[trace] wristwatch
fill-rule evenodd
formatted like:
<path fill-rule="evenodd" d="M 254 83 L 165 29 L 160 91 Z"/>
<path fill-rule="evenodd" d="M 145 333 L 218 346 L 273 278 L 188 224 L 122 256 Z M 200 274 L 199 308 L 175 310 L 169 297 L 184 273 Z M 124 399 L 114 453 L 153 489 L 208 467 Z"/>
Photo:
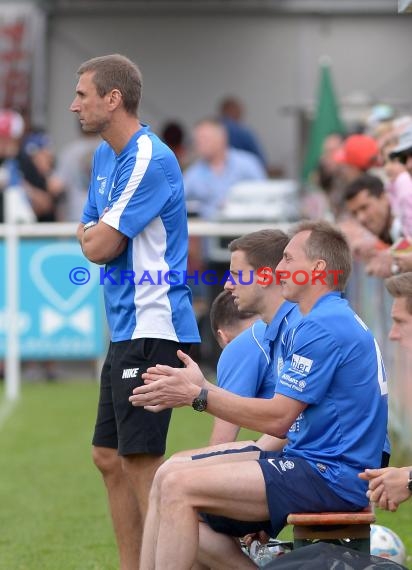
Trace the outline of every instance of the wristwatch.
<path fill-rule="evenodd" d="M 207 401 L 208 389 L 206 388 L 202 388 L 199 394 L 192 402 L 192 406 L 194 410 L 201 412 L 206 410 L 207 406 Z"/>
<path fill-rule="evenodd" d="M 410 493 L 412 493 L 412 471 L 409 471 L 409 477 L 407 485 L 407 487 Z"/>
<path fill-rule="evenodd" d="M 87 223 L 83 226 L 83 230 L 84 232 L 88 230 L 90 228 L 96 225 L 97 225 L 97 221 L 91 220 L 93 221 L 91 221 Z"/>

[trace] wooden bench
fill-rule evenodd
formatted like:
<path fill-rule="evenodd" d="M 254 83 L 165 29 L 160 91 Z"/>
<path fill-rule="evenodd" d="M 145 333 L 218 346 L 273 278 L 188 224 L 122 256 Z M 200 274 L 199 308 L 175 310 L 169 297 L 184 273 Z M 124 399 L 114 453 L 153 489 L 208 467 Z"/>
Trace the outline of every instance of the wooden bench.
<path fill-rule="evenodd" d="M 331 542 L 335 544 L 346 545 L 353 549 L 364 552 L 370 552 L 370 525 L 375 522 L 375 516 L 370 506 L 362 511 L 358 512 L 336 512 L 314 513 L 292 513 L 288 515 L 287 523 L 293 526 L 294 547 L 298 548 L 312 543 L 318 541 Z"/>

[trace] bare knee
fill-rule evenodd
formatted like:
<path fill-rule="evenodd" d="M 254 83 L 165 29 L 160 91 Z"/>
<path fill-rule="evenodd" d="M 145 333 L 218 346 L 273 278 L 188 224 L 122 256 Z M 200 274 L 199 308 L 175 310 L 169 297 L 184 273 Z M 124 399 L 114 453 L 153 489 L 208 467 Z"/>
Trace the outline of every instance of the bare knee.
<path fill-rule="evenodd" d="M 100 471 L 104 478 L 115 475 L 121 474 L 122 470 L 121 462 L 116 450 L 111 448 L 93 446 L 92 451 L 92 458 L 95 465 Z"/>
<path fill-rule="evenodd" d="M 182 504 L 186 496 L 185 481 L 185 474 L 176 469 L 171 468 L 168 472 L 163 475 L 158 490 L 161 504 L 165 506 L 171 503 L 175 503 Z"/>

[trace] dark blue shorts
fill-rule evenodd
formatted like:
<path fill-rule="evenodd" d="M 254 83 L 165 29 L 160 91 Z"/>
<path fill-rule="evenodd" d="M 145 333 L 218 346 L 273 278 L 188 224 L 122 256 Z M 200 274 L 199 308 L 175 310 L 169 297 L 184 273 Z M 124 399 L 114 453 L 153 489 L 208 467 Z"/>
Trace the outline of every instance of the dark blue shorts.
<path fill-rule="evenodd" d="M 266 452 L 262 451 L 257 461 L 261 467 L 265 482 L 267 499 L 270 516 L 270 521 L 253 522 L 239 521 L 225 517 L 203 513 L 202 516 L 212 529 L 217 532 L 240 537 L 246 534 L 263 530 L 267 532 L 271 537 L 276 537 L 285 525 L 288 514 L 296 512 L 315 512 L 358 511 L 363 509 L 366 505 L 355 505 L 346 501 L 334 493 L 321 476 L 303 459 L 294 457 L 290 458 L 284 457 L 278 452 Z M 250 447 L 239 450 L 228 450 L 220 454 L 248 451 L 254 450 Z M 193 456 L 193 460 L 208 456 L 204 454 L 200 456 Z"/>

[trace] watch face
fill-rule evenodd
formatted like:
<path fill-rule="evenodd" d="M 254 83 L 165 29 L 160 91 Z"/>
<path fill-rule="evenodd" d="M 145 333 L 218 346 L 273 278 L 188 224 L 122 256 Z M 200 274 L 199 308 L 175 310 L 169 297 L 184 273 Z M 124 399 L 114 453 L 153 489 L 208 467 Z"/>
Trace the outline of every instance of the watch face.
<path fill-rule="evenodd" d="M 207 405 L 207 400 L 199 398 L 195 398 L 193 401 L 192 406 L 194 410 L 199 411 L 203 411 L 206 409 Z"/>

